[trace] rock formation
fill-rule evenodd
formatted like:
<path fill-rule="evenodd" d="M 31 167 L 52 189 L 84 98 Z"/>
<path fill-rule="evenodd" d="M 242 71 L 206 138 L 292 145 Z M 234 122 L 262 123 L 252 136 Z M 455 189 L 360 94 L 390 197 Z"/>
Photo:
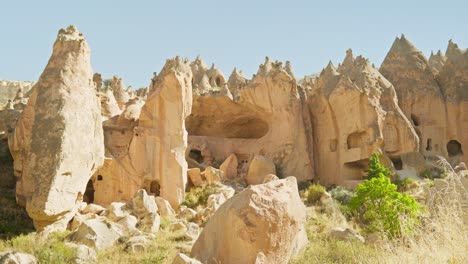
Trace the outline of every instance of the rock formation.
<path fill-rule="evenodd" d="M 73 25 L 65 29 L 61 29 L 55 42 L 52 55 L 45 69 L 34 86 L 28 103 L 19 120 L 10 143 L 10 148 L 15 161 L 15 173 L 18 178 L 16 193 L 18 202 L 24 205 L 38 230 L 43 230 L 47 225 L 55 224 L 56 229 L 65 229 L 67 223 L 75 213 L 84 193 L 88 181 L 92 174 L 103 164 L 104 147 L 100 105 L 92 82 L 93 74 L 90 59 L 90 50 L 84 37 Z"/>
<path fill-rule="evenodd" d="M 440 49 L 435 55 L 432 51 L 429 58 L 428 63 L 434 75 L 437 75 L 444 65 L 447 58 L 442 53 Z"/>
<path fill-rule="evenodd" d="M 303 115 L 304 109 L 304 103 L 294 77 L 289 74 L 280 62 L 273 63 L 267 58 L 265 64 L 261 65 L 255 77 L 250 81 L 245 80 L 234 71 L 235 76 L 230 76 L 232 87 L 221 89 L 203 81 L 203 77 L 198 83 L 198 88 L 194 87 L 193 113 L 187 118 L 187 128 L 189 135 L 189 156 L 197 157 L 199 163 L 210 166 L 215 159 L 221 161 L 234 153 L 239 160 L 238 175 L 246 176 L 248 165 L 255 155 L 264 155 L 282 168 L 283 175 L 293 175 L 302 180 L 310 179 L 314 177 L 313 163 L 308 127 Z M 220 71 L 213 68 L 207 70 L 200 58 L 191 64 L 195 76 L 218 76 L 219 80 L 213 83 L 222 83 L 224 78 Z M 208 75 L 216 72 L 217 75 Z"/>
<path fill-rule="evenodd" d="M 3 105 L 2 106 L 7 103 L 9 99 L 14 99 L 17 94 L 18 90 L 21 89 L 23 93 L 24 94 L 29 92 L 33 86 L 35 82 L 25 81 L 18 81 L 4 80 L 0 80 L 0 105 Z"/>
<path fill-rule="evenodd" d="M 417 135 L 410 123 L 399 108 L 395 91 L 391 83 L 381 75 L 377 69 L 372 66 L 368 60 L 360 56 L 354 58 L 351 50 L 348 50 L 342 65 L 337 69 L 330 62 L 313 84 L 314 86 L 310 91 L 308 104 L 312 122 L 316 171 L 322 183 L 346 185 L 350 187 L 355 186 L 362 178 L 365 173 L 370 155 L 377 151 L 383 151 L 388 156 L 398 158 L 402 153 L 418 151 L 419 140 Z"/>
<path fill-rule="evenodd" d="M 446 103 L 446 137 L 442 147 L 445 147 L 446 152 L 445 156 L 449 158 L 452 164 L 456 164 L 460 162 L 468 162 L 468 156 L 463 153 L 463 147 L 468 145 L 468 136 L 466 132 L 468 128 L 468 52 L 459 48 L 454 42 L 450 40 L 447 49 L 446 54 L 447 60 L 437 76 L 437 79 L 441 87 Z M 434 111 L 430 112 L 433 116 Z"/>
<path fill-rule="evenodd" d="M 423 155 L 443 155 L 445 150 L 444 146 L 446 141 L 446 125 L 445 100 L 429 64 L 421 51 L 417 50 L 404 36 L 396 39 L 381 66 L 380 71 L 394 86 L 397 94 L 399 105 L 406 116 L 412 123 L 420 139 L 420 150 Z"/>
<path fill-rule="evenodd" d="M 291 257 L 295 253 L 305 244 L 304 237 L 305 208 L 298 194 L 296 178 L 289 177 L 283 180 L 277 180 L 264 184 L 252 186 L 225 202 L 210 219 L 192 248 L 191 257 L 208 264 L 215 263 L 267 263 L 271 264 L 278 263 L 287 263 Z"/>

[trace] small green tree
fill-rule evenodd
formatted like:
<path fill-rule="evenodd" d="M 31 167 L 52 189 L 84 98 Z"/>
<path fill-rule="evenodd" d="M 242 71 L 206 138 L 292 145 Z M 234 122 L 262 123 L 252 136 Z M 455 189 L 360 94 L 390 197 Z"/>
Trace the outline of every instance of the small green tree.
<path fill-rule="evenodd" d="M 392 172 L 392 171 L 384 166 L 380 161 L 380 153 L 376 152 L 377 153 L 372 154 L 370 158 L 369 159 L 369 164 L 368 169 L 365 170 L 366 174 L 367 173 L 366 177 L 367 179 L 371 179 L 380 175 L 381 174 L 387 177 L 391 176 Z"/>
<path fill-rule="evenodd" d="M 367 231 L 372 232 L 382 232 L 390 238 L 400 236 L 407 233 L 410 233 L 419 221 L 419 216 L 422 208 L 416 200 L 407 194 L 398 192 L 396 185 L 391 183 L 390 179 L 385 174 L 388 169 L 380 163 L 378 156 L 374 154 L 371 158 L 371 163 L 368 170 L 368 179 L 361 183 L 356 190 L 355 195 L 352 197 L 348 208 L 362 223 L 366 224 Z"/>

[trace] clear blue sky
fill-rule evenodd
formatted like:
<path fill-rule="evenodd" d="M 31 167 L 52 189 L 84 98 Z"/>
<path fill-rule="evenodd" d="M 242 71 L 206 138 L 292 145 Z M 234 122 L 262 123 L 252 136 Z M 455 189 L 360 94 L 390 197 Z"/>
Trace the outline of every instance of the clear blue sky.
<path fill-rule="evenodd" d="M 362 54 L 377 65 L 381 63 L 396 36 L 404 33 L 410 41 L 427 55 L 433 50 L 446 49 L 447 41 L 451 38 L 463 48 L 468 47 L 468 0 L 422 1 L 401 0 L 387 1 L 361 1 L 357 0 L 339 1 L 308 1 L 304 0 L 272 1 L 241 0 L 237 1 L 194 0 L 176 1 L 63 0 L 37 1 L 6 0 L 0 2 L 0 79 L 36 80 L 47 63 L 58 29 L 74 23 L 86 37 L 91 47 L 93 68 L 107 77 L 116 74 L 122 76 L 126 84 L 135 88 L 148 85 L 153 71 L 160 71 L 166 58 L 178 55 L 192 59 L 199 53 L 208 65 L 214 62 L 228 77 L 235 66 L 243 70 L 249 78 L 268 54 L 273 60 L 290 60 L 297 77 L 320 71 L 330 59 L 335 63 L 341 62 L 347 48 L 352 48 L 355 55 Z"/>

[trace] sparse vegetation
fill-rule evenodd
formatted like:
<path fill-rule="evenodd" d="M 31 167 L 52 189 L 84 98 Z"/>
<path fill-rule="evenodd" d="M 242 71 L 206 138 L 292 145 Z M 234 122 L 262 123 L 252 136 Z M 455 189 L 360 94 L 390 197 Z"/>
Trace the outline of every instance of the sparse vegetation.
<path fill-rule="evenodd" d="M 34 228 L 31 220 L 24 209 L 16 204 L 15 194 L 14 190 L 4 188 L 0 188 L 0 239 L 5 238 L 11 238 L 18 235 L 28 233 L 34 231 Z"/>
<path fill-rule="evenodd" d="M 386 173 L 387 168 L 382 165 L 378 159 L 378 156 L 374 154 L 369 166 L 369 174 L 368 179 L 359 185 L 354 196 L 351 199 L 349 206 L 350 211 L 354 214 L 359 221 L 365 225 L 365 229 L 369 232 L 377 232 L 390 238 L 398 237 L 412 232 L 419 221 L 420 214 L 422 207 L 417 203 L 415 199 L 406 194 L 397 191 L 397 186 L 391 183 Z"/>
<path fill-rule="evenodd" d="M 216 186 L 212 185 L 203 185 L 201 186 L 193 187 L 186 193 L 186 197 L 185 199 L 181 204 L 193 209 L 195 209 L 200 206 L 206 206 L 208 198 L 210 195 L 216 193 Z"/>
<path fill-rule="evenodd" d="M 380 161 L 380 153 L 376 152 L 377 153 L 372 154 L 370 158 L 369 159 L 369 167 L 364 171 L 367 173 L 366 178 L 367 180 L 377 177 L 379 177 L 381 174 L 386 177 L 390 177 L 392 175 L 392 171 L 388 168 L 385 167 Z"/>
<path fill-rule="evenodd" d="M 333 188 L 330 192 L 330 196 L 331 194 L 332 198 L 339 202 L 339 203 L 343 205 L 347 205 L 349 204 L 354 193 L 353 192 L 348 190 L 341 186 L 337 186 L 339 187 Z"/>
<path fill-rule="evenodd" d="M 183 234 L 179 232 L 172 233 L 165 230 L 160 230 L 155 237 L 146 247 L 145 252 L 135 254 L 127 250 L 125 243 L 120 243 L 109 249 L 98 253 L 98 263 L 110 264 L 117 263 L 148 263 L 167 264 L 171 263 L 178 252 L 188 254 L 190 253 L 184 242 L 181 238 Z"/>
<path fill-rule="evenodd" d="M 32 233 L 25 235 L 20 235 L 6 241 L 0 241 L 0 251 L 16 250 L 22 252 L 34 255 L 39 263 L 72 263 L 76 256 L 76 252 L 74 248 L 67 246 L 65 237 L 70 233 L 68 232 L 59 232 L 51 234 L 48 238 L 36 233 Z"/>
<path fill-rule="evenodd" d="M 322 186 L 318 184 L 314 184 L 310 185 L 306 192 L 307 202 L 312 204 L 318 202 L 323 194 L 325 194 L 326 190 L 325 187 Z"/>

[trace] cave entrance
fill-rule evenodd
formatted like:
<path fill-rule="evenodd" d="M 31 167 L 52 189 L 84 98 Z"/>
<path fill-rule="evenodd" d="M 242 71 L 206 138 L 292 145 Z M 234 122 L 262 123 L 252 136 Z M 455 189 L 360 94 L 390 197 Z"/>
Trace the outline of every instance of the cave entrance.
<path fill-rule="evenodd" d="M 366 132 L 356 132 L 351 134 L 350 134 L 347 139 L 347 147 L 348 149 L 359 148 L 365 143 L 366 143 L 366 139 L 367 135 Z"/>
<path fill-rule="evenodd" d="M 199 163 L 202 163 L 203 161 L 203 157 L 200 150 L 195 149 L 191 149 L 189 153 L 189 157 L 193 159 Z"/>
<path fill-rule="evenodd" d="M 85 193 L 83 197 L 83 202 L 89 203 L 93 203 L 94 201 L 94 195 L 95 191 L 94 186 L 92 180 L 89 180 L 86 187 Z"/>
<path fill-rule="evenodd" d="M 150 193 L 155 195 L 156 196 L 160 196 L 160 186 L 159 181 L 151 181 L 150 184 Z"/>
<path fill-rule="evenodd" d="M 462 146 L 459 141 L 455 140 L 450 140 L 447 144 L 447 148 L 448 156 L 451 157 L 461 155 L 463 154 L 462 150 Z"/>
<path fill-rule="evenodd" d="M 412 114 L 410 116 L 414 126 L 419 126 L 420 122 L 420 120 L 416 115 Z"/>
<path fill-rule="evenodd" d="M 428 137 L 426 147 L 426 151 L 432 151 L 432 140 L 433 139 L 429 138 Z"/>
<path fill-rule="evenodd" d="M 396 170 L 402 170 L 403 168 L 403 164 L 402 160 L 400 156 L 396 157 L 394 157 L 390 158 L 393 165 Z"/>

